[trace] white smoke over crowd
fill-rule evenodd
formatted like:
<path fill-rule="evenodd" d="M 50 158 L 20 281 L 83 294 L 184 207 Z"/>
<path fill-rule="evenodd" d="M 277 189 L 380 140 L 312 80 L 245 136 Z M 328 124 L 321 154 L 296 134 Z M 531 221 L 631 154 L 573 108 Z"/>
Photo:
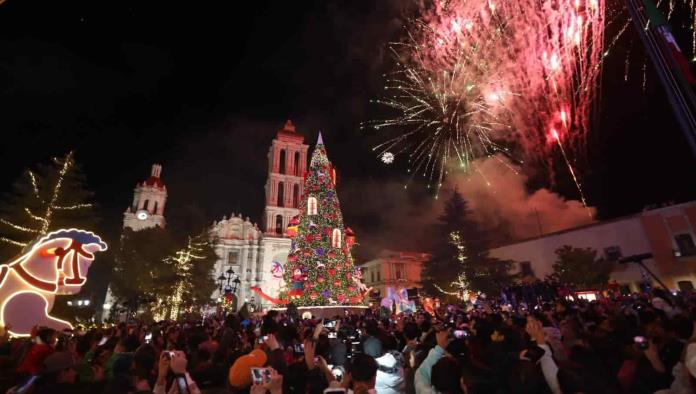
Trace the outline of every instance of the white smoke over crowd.
<path fill-rule="evenodd" d="M 383 248 L 427 252 L 435 235 L 434 226 L 443 211 L 444 203 L 450 196 L 453 189 L 458 190 L 467 202 L 473 218 L 491 233 L 492 242 L 510 241 L 528 238 L 592 223 L 596 210 L 591 207 L 585 208 L 580 201 L 567 199 L 545 188 L 529 192 L 526 185 L 527 177 L 518 172 L 516 166 L 503 157 L 478 159 L 474 164 L 477 171 L 470 173 L 460 173 L 452 171 L 437 200 L 418 185 L 405 189 L 403 182 L 355 179 L 346 181 L 338 187 L 345 218 L 350 218 L 346 225 L 353 226 L 357 233 L 361 258 L 369 258 Z"/>

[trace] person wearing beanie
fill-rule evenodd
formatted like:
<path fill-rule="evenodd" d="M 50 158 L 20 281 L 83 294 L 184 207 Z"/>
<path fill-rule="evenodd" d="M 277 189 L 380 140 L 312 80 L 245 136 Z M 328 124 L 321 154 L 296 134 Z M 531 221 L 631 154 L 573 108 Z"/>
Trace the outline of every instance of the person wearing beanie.
<path fill-rule="evenodd" d="M 235 361 L 229 371 L 229 385 L 236 389 L 245 389 L 250 387 L 252 383 L 251 368 L 259 368 L 265 366 L 267 359 L 267 354 L 261 349 L 257 348 L 250 352 L 250 353 L 240 357 Z"/>

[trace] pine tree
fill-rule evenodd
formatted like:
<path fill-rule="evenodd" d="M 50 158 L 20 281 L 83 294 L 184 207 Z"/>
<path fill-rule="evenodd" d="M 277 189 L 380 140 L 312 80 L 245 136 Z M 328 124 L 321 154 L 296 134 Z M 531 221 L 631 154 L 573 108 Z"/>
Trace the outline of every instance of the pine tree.
<path fill-rule="evenodd" d="M 613 266 L 610 262 L 597 258 L 597 251 L 590 248 L 577 248 L 565 245 L 556 250 L 557 260 L 553 265 L 553 272 L 549 277 L 562 283 L 573 285 L 581 289 L 601 289 L 608 283 Z"/>
<path fill-rule="evenodd" d="M 94 204 L 90 202 L 94 194 L 85 187 L 85 177 L 74 159 L 74 152 L 71 151 L 62 158 L 53 158 L 52 163 L 48 165 L 42 164 L 37 166 L 36 170 L 26 170 L 24 175 L 13 184 L 12 191 L 3 198 L 0 207 L 0 259 L 4 260 L 20 253 L 35 240 L 51 231 L 71 227 L 91 229 L 97 220 Z"/>
<path fill-rule="evenodd" d="M 468 208 L 466 202 L 458 191 L 454 190 L 452 195 L 445 203 L 444 212 L 440 217 L 435 229 L 438 239 L 433 249 L 431 260 L 424 266 L 422 274 L 422 283 L 426 292 L 433 295 L 440 294 L 458 295 L 469 290 L 493 293 L 509 282 L 511 278 L 509 274 L 510 263 L 489 257 L 487 252 L 488 246 L 488 236 L 471 217 L 471 212 Z"/>
<path fill-rule="evenodd" d="M 363 295 L 353 277 L 354 271 L 353 261 L 347 241 L 339 201 L 335 189 L 335 171 L 328 158 L 320 135 L 311 160 L 310 167 L 305 177 L 305 190 L 300 206 L 299 224 L 287 262 L 284 277 L 287 289 L 279 295 L 281 299 L 291 301 L 298 306 L 312 306 L 337 304 L 348 305 L 362 304 Z"/>

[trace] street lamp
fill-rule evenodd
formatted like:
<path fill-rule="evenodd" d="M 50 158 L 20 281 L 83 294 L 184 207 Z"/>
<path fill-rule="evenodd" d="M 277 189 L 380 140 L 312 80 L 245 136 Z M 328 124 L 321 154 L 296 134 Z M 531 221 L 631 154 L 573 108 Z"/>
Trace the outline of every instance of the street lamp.
<path fill-rule="evenodd" d="M 236 292 L 241 282 L 238 276 L 230 266 L 225 272 L 220 274 L 217 278 L 218 283 L 219 287 L 219 292 L 221 295 L 220 300 L 222 300 L 222 295 L 226 296 L 230 294 L 234 295 Z"/>

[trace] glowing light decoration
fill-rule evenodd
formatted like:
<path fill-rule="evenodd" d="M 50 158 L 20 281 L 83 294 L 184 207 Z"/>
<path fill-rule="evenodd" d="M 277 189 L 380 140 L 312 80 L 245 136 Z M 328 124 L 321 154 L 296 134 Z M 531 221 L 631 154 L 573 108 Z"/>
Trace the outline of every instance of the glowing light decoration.
<path fill-rule="evenodd" d="M 495 2 L 488 0 L 448 0 L 423 3 L 419 18 L 406 27 L 406 39 L 389 45 L 396 63 L 395 70 L 387 76 L 384 98 L 375 101 L 391 110 L 391 117 L 362 124 L 385 132 L 384 142 L 373 148 L 381 159 L 387 153 L 408 158 L 410 175 L 426 177 L 432 188 L 439 189 L 451 165 L 468 170 L 474 159 L 502 154 L 527 165 L 551 168 L 557 143 L 548 144 L 549 124 L 557 127 L 567 156 L 585 157 L 591 107 L 596 96 L 604 42 L 605 0 L 560 0 L 556 1 L 518 0 Z M 557 115 L 562 111 L 563 121 L 555 125 Z"/>
<path fill-rule="evenodd" d="M 107 245 L 94 233 L 77 229 L 65 229 L 48 233 L 32 245 L 29 251 L 9 262 L 0 264 L 0 325 L 4 327 L 11 326 L 10 333 L 15 336 L 28 336 L 35 325 L 46 326 L 60 330 L 73 328 L 70 323 L 56 318 L 50 315 L 56 295 L 77 294 L 86 281 L 88 270 L 95 257 L 93 253 L 107 251 Z"/>

